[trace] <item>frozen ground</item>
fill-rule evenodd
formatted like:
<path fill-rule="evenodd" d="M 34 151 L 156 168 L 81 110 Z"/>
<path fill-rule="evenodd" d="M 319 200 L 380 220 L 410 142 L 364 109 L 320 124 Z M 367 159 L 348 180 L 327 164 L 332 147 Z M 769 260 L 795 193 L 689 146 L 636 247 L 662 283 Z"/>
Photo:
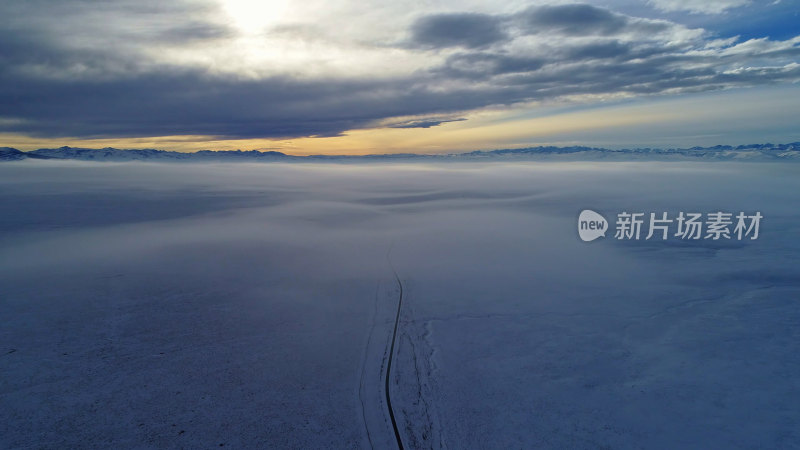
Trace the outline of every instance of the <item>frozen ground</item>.
<path fill-rule="evenodd" d="M 390 382 L 391 401 L 405 448 L 796 448 L 800 440 L 800 165 L 763 163 L 617 163 L 221 164 L 86 163 L 61 161 L 22 161 L 0 164 L 0 448 L 396 448 L 384 390 L 390 340 L 401 286 L 403 299 Z M 764 217 L 759 240 L 739 242 L 580 242 L 575 218 L 584 207 L 600 211 L 761 211 Z"/>

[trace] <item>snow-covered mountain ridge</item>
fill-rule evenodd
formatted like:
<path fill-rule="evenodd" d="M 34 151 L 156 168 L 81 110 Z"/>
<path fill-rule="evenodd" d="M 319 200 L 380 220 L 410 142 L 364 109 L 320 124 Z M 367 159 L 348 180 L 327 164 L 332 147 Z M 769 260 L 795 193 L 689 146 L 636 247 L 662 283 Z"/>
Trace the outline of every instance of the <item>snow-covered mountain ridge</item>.
<path fill-rule="evenodd" d="M 52 159 L 94 161 L 211 161 L 216 162 L 239 161 L 340 161 L 347 160 L 370 161 L 420 159 L 431 160 L 579 160 L 697 160 L 800 161 L 800 142 L 784 144 L 752 144 L 735 146 L 721 145 L 709 147 L 675 148 L 664 149 L 654 148 L 640 148 L 616 150 L 601 148 L 580 146 L 564 147 L 546 146 L 444 154 L 418 154 L 412 153 L 360 155 L 322 155 L 296 156 L 274 151 L 218 151 L 204 150 L 192 153 L 149 149 L 123 149 L 109 148 L 97 149 L 68 147 L 46 148 L 26 152 L 8 147 L 0 147 L 0 162 L 27 159 Z"/>

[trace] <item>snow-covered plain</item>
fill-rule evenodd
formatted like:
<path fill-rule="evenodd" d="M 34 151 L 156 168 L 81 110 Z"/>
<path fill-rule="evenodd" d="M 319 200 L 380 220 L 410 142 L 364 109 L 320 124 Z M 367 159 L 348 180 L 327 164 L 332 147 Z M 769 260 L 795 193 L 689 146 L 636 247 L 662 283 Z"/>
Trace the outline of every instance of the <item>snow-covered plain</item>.
<path fill-rule="evenodd" d="M 231 163 L 213 164 L 101 163 L 27 160 L 0 164 L 0 448 L 397 448 L 383 391 L 388 352 L 401 286 L 402 306 L 390 382 L 391 400 L 405 448 L 796 448 L 800 441 L 800 165 L 772 163 L 639 162 L 287 164 Z M 682 243 L 678 240 L 625 242 L 609 238 L 586 244 L 577 238 L 576 217 L 586 207 L 609 215 L 621 211 L 759 211 L 764 215 L 759 240 Z"/>

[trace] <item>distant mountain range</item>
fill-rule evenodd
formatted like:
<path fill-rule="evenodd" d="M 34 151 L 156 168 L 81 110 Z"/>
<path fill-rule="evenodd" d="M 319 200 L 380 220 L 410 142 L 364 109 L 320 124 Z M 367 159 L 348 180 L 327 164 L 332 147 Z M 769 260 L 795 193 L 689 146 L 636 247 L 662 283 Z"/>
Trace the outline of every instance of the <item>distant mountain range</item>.
<path fill-rule="evenodd" d="M 97 149 L 64 147 L 29 151 L 25 152 L 9 147 L 0 147 L 0 161 L 11 161 L 27 159 L 106 161 L 208 162 L 226 162 L 235 161 L 258 162 L 283 161 L 287 162 L 318 161 L 378 161 L 418 159 L 430 160 L 576 160 L 722 160 L 771 161 L 800 161 L 800 142 L 784 144 L 756 144 L 733 146 L 720 145 L 712 147 L 700 147 L 669 149 L 641 148 L 616 150 L 583 146 L 565 147 L 546 146 L 432 155 L 407 153 L 400 154 L 348 155 L 326 155 L 294 156 L 275 151 L 214 151 L 206 150 L 190 153 L 149 149 L 121 149 L 109 148 Z"/>

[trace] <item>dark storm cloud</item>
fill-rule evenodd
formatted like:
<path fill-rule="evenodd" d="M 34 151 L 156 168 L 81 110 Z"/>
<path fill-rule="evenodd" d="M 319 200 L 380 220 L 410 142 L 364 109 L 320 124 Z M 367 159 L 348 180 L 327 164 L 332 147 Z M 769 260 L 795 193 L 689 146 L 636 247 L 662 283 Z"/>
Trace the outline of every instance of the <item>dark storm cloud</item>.
<path fill-rule="evenodd" d="M 566 53 L 568 59 L 578 60 L 579 59 L 606 59 L 623 57 L 630 54 L 632 50 L 630 45 L 615 41 L 606 42 L 599 42 L 567 49 Z"/>
<path fill-rule="evenodd" d="M 412 39 L 414 43 L 421 46 L 434 48 L 457 47 L 477 48 L 487 46 L 506 39 L 506 36 L 501 26 L 502 22 L 500 18 L 486 14 L 468 13 L 456 13 L 452 14 L 436 14 L 423 17 L 412 25 Z"/>
<path fill-rule="evenodd" d="M 463 47 L 468 48 L 481 48 L 513 39 L 511 31 L 522 34 L 554 33 L 573 36 L 609 36 L 627 32 L 640 32 L 655 33 L 662 32 L 670 28 L 667 22 L 640 20 L 587 4 L 555 5 L 535 6 L 511 15 L 494 15 L 474 13 L 458 13 L 436 14 L 421 17 L 411 27 L 411 40 L 415 45 L 431 48 Z"/>
<path fill-rule="evenodd" d="M 480 53 L 460 53 L 449 56 L 441 70 L 445 76 L 464 78 L 484 78 L 494 75 L 535 71 L 543 66 L 548 61 L 543 58 L 519 57 L 502 54 L 497 54 L 482 52 Z"/>
<path fill-rule="evenodd" d="M 150 1 L 95 2 L 68 0 L 52 5 L 54 16 L 32 14 L 46 4 L 38 1 L 6 3 L 0 6 L 0 117 L 0 130 L 45 137 L 140 137 L 174 135 L 208 135 L 223 138 L 283 138 L 309 136 L 336 136 L 349 130 L 372 127 L 427 127 L 439 125 L 469 110 L 584 94 L 658 94 L 666 92 L 693 92 L 800 80 L 799 45 L 766 41 L 733 49 L 730 44 L 710 48 L 704 36 L 681 40 L 668 33 L 686 33 L 675 24 L 634 18 L 589 5 L 536 6 L 511 15 L 461 14 L 436 14 L 417 19 L 408 29 L 414 45 L 402 44 L 403 51 L 419 52 L 432 58 L 431 68 L 396 77 L 292 77 L 275 75 L 258 78 L 210 73 L 202 68 L 150 63 L 145 52 L 157 43 L 188 47 L 215 40 L 222 42 L 233 32 L 208 14 L 214 6 L 199 2 L 174 2 L 166 6 Z M 515 40 L 534 38 L 542 45 L 522 50 Z M 96 23 L 101 18 L 114 16 L 105 23 Z"/>
<path fill-rule="evenodd" d="M 196 72 L 167 73 L 106 82 L 21 80 L 0 79 L 0 116 L 21 117 L 26 122 L 0 125 L 0 129 L 42 136 L 114 136 L 125 137 L 184 134 L 191 135 L 208 135 L 232 138 L 319 136 L 334 136 L 348 130 L 373 126 L 376 120 L 411 115 L 454 113 L 492 105 L 507 105 L 526 100 L 538 100 L 567 95 L 619 92 L 654 94 L 670 89 L 706 90 L 800 78 L 800 67 L 786 69 L 770 68 L 720 74 L 709 68 L 682 68 L 666 58 L 651 63 L 633 62 L 583 66 L 577 70 L 568 66 L 555 70 L 511 73 L 501 83 L 443 91 L 428 88 L 437 81 L 433 77 L 427 83 L 404 80 L 393 81 L 305 82 L 279 78 L 246 82 L 230 79 L 212 78 Z M 406 127 L 425 127 L 439 124 L 420 122 Z"/>
<path fill-rule="evenodd" d="M 434 92 L 423 82 L 413 80 L 377 81 L 300 81 L 279 77 L 260 80 L 244 81 L 232 78 L 212 77 L 198 71 L 173 71 L 108 81 L 38 80 L 0 76 L 0 116 L 21 117 L 28 120 L 21 124 L 0 124 L 0 130 L 16 131 L 43 136 L 141 136 L 187 134 L 210 135 L 233 138 L 268 137 L 332 136 L 351 129 L 365 127 L 383 118 L 468 110 L 488 104 L 513 102 L 519 93 L 502 93 L 502 88 L 479 91 L 461 90 Z M 407 126 L 433 126 L 425 123 Z"/>
<path fill-rule="evenodd" d="M 551 6 L 533 7 L 522 13 L 519 16 L 529 28 L 531 33 L 555 31 L 575 35 L 607 35 L 619 32 L 628 25 L 628 21 L 624 16 L 613 13 L 609 10 L 585 4 L 568 4 Z"/>

